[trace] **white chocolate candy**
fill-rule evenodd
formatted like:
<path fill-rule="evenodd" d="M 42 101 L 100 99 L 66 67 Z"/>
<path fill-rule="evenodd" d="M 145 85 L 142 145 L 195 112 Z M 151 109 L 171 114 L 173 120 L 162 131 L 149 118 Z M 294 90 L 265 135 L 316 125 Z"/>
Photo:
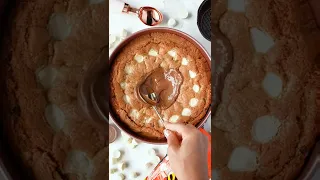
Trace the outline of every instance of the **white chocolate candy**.
<path fill-rule="evenodd" d="M 244 13 L 245 11 L 245 0 L 228 0 L 228 9 L 233 11 L 236 12 L 240 12 Z"/>
<path fill-rule="evenodd" d="M 279 96 L 281 94 L 283 85 L 282 79 L 276 74 L 271 72 L 268 72 L 265 77 L 262 83 L 263 88 L 268 95 L 274 98 Z"/>
<path fill-rule="evenodd" d="M 118 175 L 117 179 L 122 180 L 126 179 L 125 178 L 125 175 L 121 173 L 119 174 Z"/>
<path fill-rule="evenodd" d="M 56 40 L 63 40 L 65 39 L 70 35 L 72 27 L 68 22 L 67 17 L 65 14 L 59 13 L 56 13 L 52 14 L 49 20 L 48 27 L 49 34 Z"/>
<path fill-rule="evenodd" d="M 113 168 L 109 170 L 110 174 L 113 174 L 117 172 L 117 169 L 115 168 Z"/>
<path fill-rule="evenodd" d="M 193 91 L 197 93 L 201 90 L 200 89 L 199 85 L 194 85 L 193 87 Z"/>
<path fill-rule="evenodd" d="M 189 105 L 192 107 L 196 107 L 198 103 L 199 100 L 197 98 L 193 98 L 189 101 Z"/>
<path fill-rule="evenodd" d="M 177 24 L 175 19 L 171 18 L 168 20 L 168 26 L 171 27 L 177 26 L 175 25 Z"/>
<path fill-rule="evenodd" d="M 128 136 L 124 131 L 121 131 L 122 138 L 123 137 L 126 139 L 130 138 L 129 134 Z"/>
<path fill-rule="evenodd" d="M 253 151 L 246 147 L 241 146 L 234 149 L 231 155 L 227 166 L 231 171 L 238 172 L 251 172 L 255 170 L 257 166 L 257 162 L 256 161 L 257 157 L 257 153 L 254 151 Z"/>
<path fill-rule="evenodd" d="M 91 174 L 93 170 L 93 166 L 92 162 L 88 157 L 85 152 L 74 150 L 68 153 L 63 166 L 66 173 L 79 174 L 87 175 Z"/>
<path fill-rule="evenodd" d="M 56 132 L 61 130 L 64 127 L 65 123 L 65 114 L 63 112 L 57 105 L 53 104 L 50 104 L 46 107 L 45 112 L 45 117 L 48 123 L 51 127 L 52 129 L 56 131 Z"/>
<path fill-rule="evenodd" d="M 176 61 L 177 59 L 177 53 L 175 49 L 171 49 L 173 50 L 168 51 L 168 54 L 172 57 L 174 58 L 172 59 Z"/>
<path fill-rule="evenodd" d="M 267 52 L 275 43 L 272 37 L 268 34 L 256 28 L 251 28 L 251 36 L 253 43 L 254 46 L 256 51 L 260 53 L 267 53 Z"/>
<path fill-rule="evenodd" d="M 128 104 L 130 104 L 130 97 L 128 95 L 124 95 L 123 98 L 124 102 Z"/>
<path fill-rule="evenodd" d="M 122 172 L 126 167 L 127 169 L 127 163 L 126 162 L 123 162 L 119 163 L 119 168 Z"/>
<path fill-rule="evenodd" d="M 145 118 L 145 123 L 151 123 L 151 122 L 153 118 L 151 117 L 147 118 Z"/>
<path fill-rule="evenodd" d="M 161 160 L 159 156 L 158 156 L 155 156 L 154 155 L 153 160 L 157 165 Z"/>
<path fill-rule="evenodd" d="M 133 72 L 133 68 L 130 66 L 126 66 L 125 69 L 124 69 L 126 74 L 132 74 Z"/>
<path fill-rule="evenodd" d="M 152 162 L 148 162 L 147 164 L 146 162 L 146 168 L 150 168 L 154 165 L 153 164 Z"/>
<path fill-rule="evenodd" d="M 156 151 L 153 149 L 149 149 L 148 152 L 149 155 L 152 156 L 156 156 Z"/>
<path fill-rule="evenodd" d="M 169 122 L 174 123 L 176 123 L 178 121 L 179 117 L 178 115 L 174 115 L 170 117 Z"/>
<path fill-rule="evenodd" d="M 258 118 L 254 122 L 252 130 L 252 135 L 255 141 L 262 143 L 266 143 L 270 141 L 278 132 L 279 128 L 281 124 L 279 120 L 276 118 L 272 116 L 262 116 Z"/>
<path fill-rule="evenodd" d="M 135 59 L 138 63 L 142 63 L 144 60 L 144 56 L 136 54 L 134 57 L 134 61 Z"/>
<path fill-rule="evenodd" d="M 116 42 L 117 38 L 117 36 L 113 35 L 110 34 L 109 37 L 109 44 L 112 43 Z"/>
<path fill-rule="evenodd" d="M 119 159 L 121 156 L 121 151 L 117 150 L 113 152 L 113 158 Z"/>
<path fill-rule="evenodd" d="M 148 54 L 151 56 L 158 56 L 158 52 L 156 50 L 152 49 L 151 48 Z"/>
<path fill-rule="evenodd" d="M 198 75 L 196 73 L 190 70 L 189 69 L 189 74 L 190 78 L 194 78 Z"/>
<path fill-rule="evenodd" d="M 132 172 L 131 176 L 133 179 L 137 178 L 140 174 L 137 172 Z"/>
<path fill-rule="evenodd" d="M 112 158 L 112 164 L 114 165 L 119 162 L 119 159 L 115 158 Z"/>
<path fill-rule="evenodd" d="M 181 116 L 191 116 L 191 110 L 188 108 L 184 108 L 181 114 L 183 115 Z"/>
<path fill-rule="evenodd" d="M 132 139 L 132 141 L 129 145 L 132 149 L 136 148 L 138 145 L 138 144 L 135 139 Z"/>
<path fill-rule="evenodd" d="M 120 35 L 122 39 L 126 38 L 128 34 L 128 32 L 124 29 L 123 28 Z"/>
<path fill-rule="evenodd" d="M 182 60 L 181 64 L 184 65 L 188 65 L 189 62 L 187 58 L 182 58 Z"/>
<path fill-rule="evenodd" d="M 125 90 L 127 84 L 125 83 L 127 82 L 121 82 L 120 85 L 123 90 Z"/>
<path fill-rule="evenodd" d="M 189 13 L 188 12 L 186 9 L 182 8 L 183 9 L 180 9 L 179 13 L 179 17 L 183 19 L 189 18 L 188 17 Z"/>
<path fill-rule="evenodd" d="M 139 113 L 136 109 L 132 109 L 130 115 L 131 116 L 135 118 L 133 119 L 138 119 L 139 117 Z"/>
<path fill-rule="evenodd" d="M 43 68 L 37 72 L 37 77 L 39 82 L 43 87 L 47 89 L 47 88 L 51 88 L 53 86 L 54 82 L 56 79 L 58 75 L 58 70 L 56 68 L 49 66 Z"/>

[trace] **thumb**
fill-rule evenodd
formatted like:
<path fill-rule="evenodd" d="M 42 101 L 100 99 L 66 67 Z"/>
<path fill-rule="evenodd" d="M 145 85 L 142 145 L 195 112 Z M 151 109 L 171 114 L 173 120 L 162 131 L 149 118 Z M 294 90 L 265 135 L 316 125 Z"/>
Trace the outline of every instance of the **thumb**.
<path fill-rule="evenodd" d="M 176 149 L 178 149 L 180 147 L 180 143 L 178 138 L 175 133 L 174 133 L 171 131 L 167 129 L 164 130 L 164 135 L 166 136 L 167 140 L 167 141 L 169 148 Z"/>

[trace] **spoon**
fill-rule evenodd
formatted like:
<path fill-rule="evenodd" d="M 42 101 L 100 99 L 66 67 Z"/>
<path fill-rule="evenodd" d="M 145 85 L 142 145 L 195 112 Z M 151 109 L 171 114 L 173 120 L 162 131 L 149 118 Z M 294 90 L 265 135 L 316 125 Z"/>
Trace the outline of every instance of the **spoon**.
<path fill-rule="evenodd" d="M 154 92 L 150 94 L 148 94 L 148 96 L 151 100 L 155 102 L 155 104 L 159 102 L 159 100 L 156 94 Z M 164 122 L 164 120 L 162 118 L 155 105 L 152 106 L 156 113 L 160 119 L 163 124 Z"/>

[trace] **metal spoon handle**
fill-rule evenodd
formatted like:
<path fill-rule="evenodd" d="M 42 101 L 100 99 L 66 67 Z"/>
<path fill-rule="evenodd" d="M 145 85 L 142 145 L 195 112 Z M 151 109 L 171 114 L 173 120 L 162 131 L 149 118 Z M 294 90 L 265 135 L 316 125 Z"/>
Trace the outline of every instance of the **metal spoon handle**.
<path fill-rule="evenodd" d="M 162 122 L 163 124 L 164 122 L 164 121 L 161 116 L 156 107 L 154 106 L 152 106 L 158 116 Z"/>

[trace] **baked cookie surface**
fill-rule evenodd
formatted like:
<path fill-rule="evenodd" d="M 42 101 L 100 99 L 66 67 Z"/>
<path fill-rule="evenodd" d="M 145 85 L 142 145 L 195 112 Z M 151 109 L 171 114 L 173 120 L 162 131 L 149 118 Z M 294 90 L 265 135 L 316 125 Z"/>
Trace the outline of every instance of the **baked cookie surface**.
<path fill-rule="evenodd" d="M 319 132 L 317 125 L 319 121 L 319 68 L 318 63 L 320 31 L 316 24 L 309 5 L 306 1 L 300 1 L 296 0 L 290 1 L 273 0 L 261 1 L 251 0 L 247 1 L 217 0 L 213 17 L 214 23 L 230 42 L 232 48 L 228 51 L 233 53 L 233 63 L 231 71 L 226 77 L 221 102 L 212 120 L 213 127 L 213 171 L 214 179 L 242 179 L 246 180 L 253 179 L 296 179 L 306 159 L 308 152 L 315 143 L 315 139 Z"/>
<path fill-rule="evenodd" d="M 152 33 L 139 36 L 126 45 L 115 59 L 111 69 L 110 83 L 111 91 L 111 101 L 112 107 L 122 121 L 131 129 L 136 132 L 148 137 L 157 139 L 164 138 L 163 132 L 164 128 L 159 118 L 150 105 L 146 104 L 137 96 L 136 89 L 140 81 L 149 73 L 158 68 L 162 68 L 165 70 L 174 69 L 180 72 L 183 80 L 180 89 L 177 99 L 169 108 L 159 110 L 165 121 L 175 122 L 181 122 L 190 123 L 195 125 L 201 121 L 206 114 L 211 103 L 211 88 L 210 67 L 207 61 L 201 53 L 199 49 L 187 40 L 172 33 Z"/>

